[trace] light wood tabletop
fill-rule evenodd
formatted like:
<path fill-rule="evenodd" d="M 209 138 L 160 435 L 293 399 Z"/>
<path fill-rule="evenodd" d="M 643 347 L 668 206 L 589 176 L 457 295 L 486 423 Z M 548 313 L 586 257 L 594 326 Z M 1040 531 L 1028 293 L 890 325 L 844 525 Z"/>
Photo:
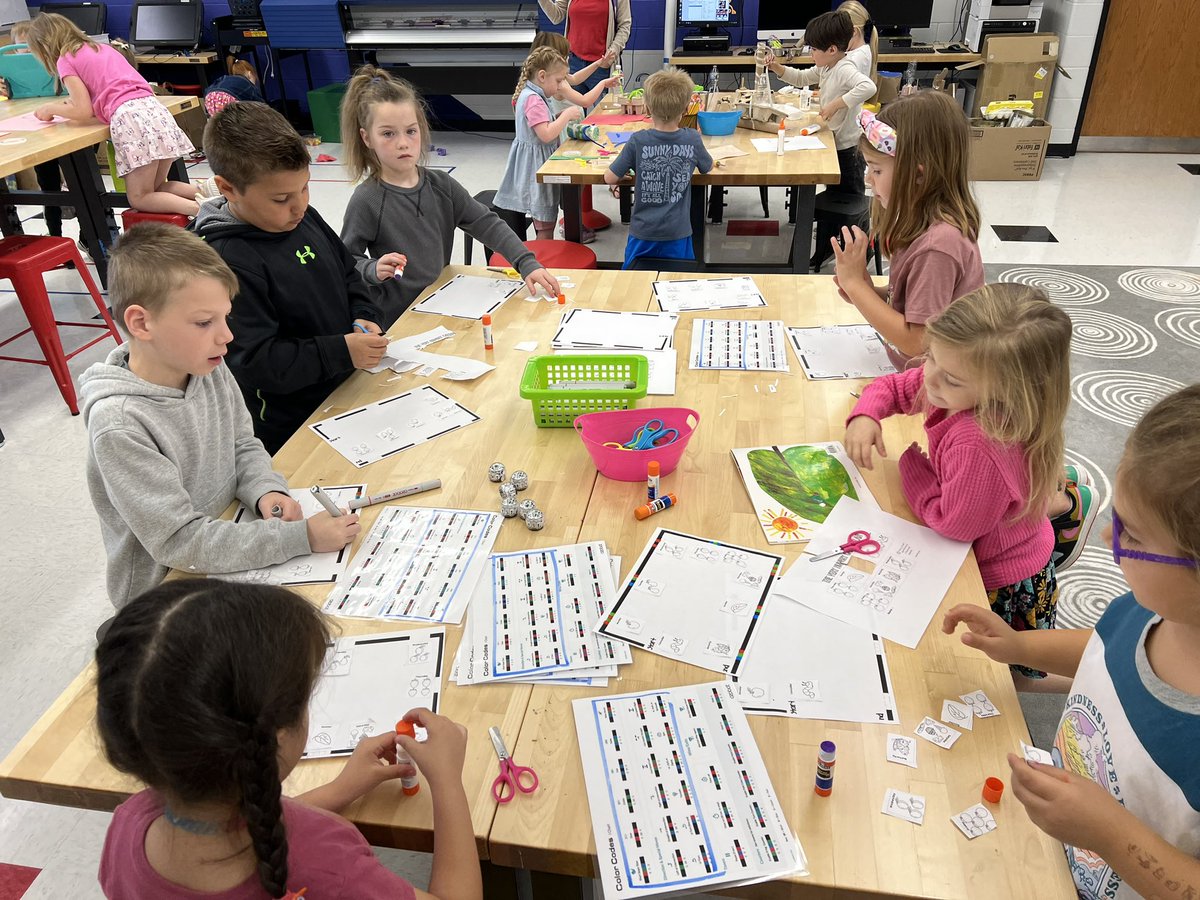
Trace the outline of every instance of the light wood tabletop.
<path fill-rule="evenodd" d="M 983 58 L 980 54 L 969 51 L 951 51 L 944 49 L 946 45 L 934 45 L 934 52 L 930 53 L 895 51 L 884 51 L 879 54 L 879 67 L 914 62 L 933 66 L 944 63 L 957 65 L 979 61 Z M 755 68 L 754 47 L 736 48 L 724 54 L 700 55 L 685 54 L 678 52 L 669 58 L 669 64 L 690 69 L 705 67 Z M 780 55 L 780 61 L 786 65 L 800 67 L 814 65 L 811 56 L 804 54 Z"/>
<path fill-rule="evenodd" d="M 832 184 L 841 180 L 832 133 L 826 128 L 817 133 L 823 145 L 822 149 L 788 151 L 781 157 L 775 151 L 761 152 L 750 142 L 755 138 L 775 139 L 775 133 L 737 128 L 732 135 L 702 137 L 707 149 L 731 144 L 748 155 L 725 159 L 706 174 L 693 173 L 692 185 L 744 185 L 778 186 Z M 573 140 L 564 143 L 554 155 L 560 157 L 567 153 L 580 153 L 578 159 L 549 159 L 537 172 L 538 181 L 565 184 L 603 184 L 604 173 L 616 156 L 612 155 L 594 162 L 600 148 L 589 142 Z M 620 150 L 606 137 L 609 131 L 641 130 L 652 126 L 649 121 L 618 125 L 599 125 L 605 149 Z M 790 124 L 786 133 L 796 135 L 802 125 Z"/>
<path fill-rule="evenodd" d="M 214 62 L 217 58 L 217 51 L 208 50 L 182 53 L 167 53 L 137 54 L 136 59 L 139 64 L 206 64 Z"/>
<path fill-rule="evenodd" d="M 547 516 L 543 532 L 528 532 L 519 520 L 505 521 L 495 544 L 496 551 L 574 543 L 597 476 L 572 429 L 539 429 L 534 426 L 530 402 L 519 398 L 516 386 L 530 354 L 513 348 L 518 341 L 537 340 L 539 352 L 547 352 L 564 307 L 541 300 L 533 304 L 523 290 L 493 314 L 495 351 L 483 351 L 480 322 L 416 313 L 404 314 L 389 333 L 396 338 L 444 325 L 456 335 L 429 348 L 431 352 L 485 359 L 498 368 L 472 382 L 457 382 L 406 375 L 392 382 L 393 372 L 353 374 L 311 418 L 312 422 L 429 382 L 481 416 L 479 423 L 358 470 L 305 427 L 277 453 L 275 464 L 293 486 L 366 482 L 372 494 L 437 477 L 443 481 L 442 489 L 406 499 L 406 505 L 498 510 L 498 491 L 487 478 L 488 465 L 500 459 L 510 470 L 524 468 L 531 474 L 528 492 Z M 138 787 L 103 761 L 93 723 L 95 710 L 94 673 L 89 665 L 0 765 L 0 793 L 7 797 L 104 810 L 113 808 Z M 516 743 L 531 689 L 529 685 L 490 685 L 459 688 L 446 678 L 440 712 L 467 726 L 470 736 L 464 777 L 480 856 L 484 858 L 495 804 L 490 791 L 498 764 L 486 730 L 496 724 L 510 743 Z M 432 850 L 432 815 L 428 790 L 406 799 L 395 781 L 371 793 L 345 812 L 374 845 L 424 851 Z M 572 305 L 643 310 L 649 300 L 654 273 L 569 272 L 576 288 L 566 290 Z M 341 759 L 303 761 L 285 783 L 285 792 L 292 796 L 327 782 L 342 768 Z M 424 626 L 341 617 L 335 621 L 346 635 Z M 446 676 L 461 637 L 462 627 L 450 625 L 447 629 Z M 297 591 L 317 604 L 326 599 L 329 586 L 297 587 Z M 459 273 L 490 274 L 484 268 L 448 267 L 438 284 Z M 360 513 L 364 536 L 383 507 L 375 506 Z M 398 696 L 396 719 L 408 709 Z"/>
<path fill-rule="evenodd" d="M 884 725 L 755 717 L 749 719 L 773 783 L 807 855 L 810 875 L 727 892 L 746 897 L 923 897 L 954 898 L 1075 897 L 1061 846 L 1039 831 L 1007 789 L 995 812 L 999 830 L 974 841 L 965 840 L 948 818 L 979 802 L 984 776 L 995 775 L 1009 782 L 1005 755 L 1029 737 L 1008 670 L 940 633 L 940 611 L 915 651 L 888 641 L 887 652 L 902 724 Z M 676 396 L 648 396 L 645 406 L 689 406 L 701 416 L 679 470 L 662 478 L 662 492 L 676 492 L 680 505 L 639 523 L 630 512 L 644 497 L 645 486 L 600 478 L 592 494 L 579 539 L 604 539 L 628 569 L 659 526 L 756 548 L 768 546 L 730 455 L 730 448 L 842 439 L 844 421 L 865 381 L 808 382 L 792 356 L 792 373 L 689 370 L 685 356 L 695 318 L 782 319 L 789 324 L 836 324 L 862 322 L 860 315 L 838 298 L 829 277 L 755 276 L 770 305 L 760 309 L 684 314 L 675 336 L 680 358 Z M 538 771 L 543 790 L 498 810 L 491 830 L 490 857 L 495 864 L 587 877 L 594 873 L 595 849 L 570 701 L 597 693 L 622 693 L 722 679 L 720 674 L 636 650 L 633 661 L 603 690 L 535 686 L 513 757 Z M 948 751 L 920 741 L 918 770 L 885 761 L 885 735 L 890 731 L 911 735 L 923 715 L 939 716 L 942 701 L 981 687 L 1003 715 L 980 721 Z M 883 428 L 892 457 L 863 475 L 883 508 L 910 519 L 894 459 L 909 442 L 923 437 L 919 418 L 893 417 Z M 928 806 L 923 827 L 880 814 L 888 787 L 926 796 Z M 969 555 L 941 608 L 961 602 L 987 603 L 974 558 Z M 838 747 L 833 795 L 823 799 L 813 792 L 817 746 L 828 738 Z M 799 546 L 775 546 L 789 564 L 800 554 Z M 696 278 L 663 273 L 660 278 Z"/>
<path fill-rule="evenodd" d="M 0 178 L 30 167 L 106 141 L 109 137 L 109 126 L 98 122 L 89 124 L 64 123 L 30 131 L 9 130 L 0 136 L 0 140 L 23 139 L 22 143 L 10 144 L 0 143 Z M 0 117 L 9 118 L 31 113 L 52 98 L 26 98 L 0 103 Z M 200 101 L 197 97 L 181 95 L 163 95 L 156 98 L 174 115 L 199 106 Z"/>

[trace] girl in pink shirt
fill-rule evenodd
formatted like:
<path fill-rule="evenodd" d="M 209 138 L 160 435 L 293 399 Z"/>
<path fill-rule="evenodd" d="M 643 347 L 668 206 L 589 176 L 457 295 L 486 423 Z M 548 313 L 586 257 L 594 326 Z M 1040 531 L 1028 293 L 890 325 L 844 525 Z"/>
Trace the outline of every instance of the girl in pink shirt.
<path fill-rule="evenodd" d="M 38 118 L 48 122 L 56 115 L 75 121 L 99 120 L 109 125 L 115 153 L 117 174 L 125 179 L 129 203 L 133 208 L 146 212 L 194 215 L 199 211 L 197 185 L 166 180 L 173 161 L 193 153 L 195 148 L 171 115 L 155 97 L 149 85 L 118 50 L 92 40 L 68 19 L 54 13 L 43 13 L 33 19 L 28 36 L 29 49 L 48 71 L 56 72 L 68 94 L 67 99 L 48 102 L 34 112 Z"/>
<path fill-rule="evenodd" d="M 858 117 L 864 133 L 858 144 L 866 163 L 866 182 L 872 189 L 871 231 L 890 261 L 888 286 L 875 287 L 866 266 L 869 237 L 856 227 L 842 229 L 842 236 L 831 240 L 836 262 L 835 282 L 843 299 L 855 306 L 886 342 L 889 357 L 898 370 L 906 368 L 922 351 L 924 326 L 957 298 L 984 285 L 984 274 L 977 242 L 981 219 L 968 182 L 969 133 L 966 119 L 956 102 L 940 91 L 923 91 L 894 100 L 877 117 L 865 110 Z"/>
<path fill-rule="evenodd" d="M 427 730 L 424 743 L 392 733 L 362 738 L 336 779 L 294 799 L 281 796 L 281 783 L 298 763 L 308 741 L 310 699 L 331 638 L 324 615 L 305 599 L 282 588 L 209 579 L 167 580 L 122 608 L 97 647 L 97 726 L 106 756 L 113 766 L 149 785 L 117 808 L 106 838 L 99 873 L 101 887 L 108 898 L 200 898 L 226 900 L 292 897 L 410 900 L 442 897 L 483 898 L 470 810 L 461 781 L 466 743 L 466 729 L 425 709 L 410 710 L 403 719 Z M 397 763 L 396 739 L 426 778 L 432 801 L 435 845 L 429 893 L 416 889 L 381 865 L 357 829 L 336 813 L 371 790 L 403 803 L 399 777 L 414 775 L 412 766 Z"/>
<path fill-rule="evenodd" d="M 931 529 L 954 540 L 971 541 L 992 609 L 1016 630 L 1053 628 L 1058 590 L 1052 558 L 1054 531 L 1045 513 L 1060 484 L 1064 446 L 1063 424 L 1070 397 L 1069 349 L 1072 321 L 1039 290 L 1018 284 L 993 284 L 958 299 L 924 328 L 926 355 L 923 365 L 877 379 L 864 390 L 848 421 L 844 442 L 853 461 L 864 468 L 872 468 L 872 449 L 887 456 L 880 421 L 893 414 L 924 414 L 928 452 L 913 443 L 898 459 L 902 488 L 913 513 Z M 1019 674 L 1041 679 L 1045 673 L 1018 668 Z"/>

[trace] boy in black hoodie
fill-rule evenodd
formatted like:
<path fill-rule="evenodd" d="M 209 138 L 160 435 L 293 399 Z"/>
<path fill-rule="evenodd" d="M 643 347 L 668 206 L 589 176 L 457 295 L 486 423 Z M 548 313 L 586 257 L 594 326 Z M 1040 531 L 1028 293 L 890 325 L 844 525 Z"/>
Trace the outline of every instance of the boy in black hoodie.
<path fill-rule="evenodd" d="M 244 102 L 227 106 L 206 124 L 204 148 L 223 199 L 203 204 L 193 226 L 236 273 L 240 289 L 233 301 L 230 326 L 234 336 L 226 358 L 251 411 L 256 435 L 273 455 L 355 368 L 369 369 L 379 364 L 389 343 L 376 322 L 381 315 L 356 267 L 356 261 L 320 215 L 308 205 L 309 154 L 301 138 L 282 115 L 262 103 Z"/>

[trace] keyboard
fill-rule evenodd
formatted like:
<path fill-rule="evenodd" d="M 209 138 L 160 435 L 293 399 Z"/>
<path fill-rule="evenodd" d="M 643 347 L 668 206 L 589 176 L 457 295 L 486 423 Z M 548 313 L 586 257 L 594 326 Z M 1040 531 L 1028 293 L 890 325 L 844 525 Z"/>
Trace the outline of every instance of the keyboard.
<path fill-rule="evenodd" d="M 936 52 L 935 48 L 928 46 L 899 46 L 879 47 L 879 53 L 900 54 L 932 54 Z"/>

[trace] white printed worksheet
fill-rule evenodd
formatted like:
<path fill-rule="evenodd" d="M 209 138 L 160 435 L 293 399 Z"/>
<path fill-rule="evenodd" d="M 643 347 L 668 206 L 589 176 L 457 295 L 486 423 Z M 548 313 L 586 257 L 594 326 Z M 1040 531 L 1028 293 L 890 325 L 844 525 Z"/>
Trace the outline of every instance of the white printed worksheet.
<path fill-rule="evenodd" d="M 322 608 L 326 613 L 345 616 L 384 618 L 413 621 L 458 623 L 483 572 L 503 519 L 498 514 L 479 511 L 386 505 L 379 514 L 356 555 L 349 573 L 331 592 Z"/>
<path fill-rule="evenodd" d="M 598 629 L 601 634 L 668 657 L 722 673 L 730 673 L 748 647 L 783 561 L 779 555 L 661 528 L 656 531 L 625 580 L 615 604 Z"/>
<path fill-rule="evenodd" d="M 662 350 L 672 347 L 674 333 L 679 316 L 672 313 L 630 312 L 600 309 L 574 308 L 563 314 L 558 331 L 552 340 L 552 349 L 587 348 L 606 348 L 631 351 Z"/>
<path fill-rule="evenodd" d="M 745 717 L 733 697 L 731 684 L 721 682 L 575 700 L 573 707 L 598 859 L 597 867 L 605 898 L 687 893 L 807 872 L 804 851 L 787 821 Z"/>
<path fill-rule="evenodd" d="M 789 372 L 784 325 L 783 321 L 770 321 L 695 319 L 692 324 L 692 338 L 689 359 L 691 369 L 726 369 Z"/>
<path fill-rule="evenodd" d="M 808 327 L 789 327 L 786 334 L 806 376 L 811 380 L 874 378 L 897 371 L 888 357 L 882 339 L 872 326 L 864 324 Z"/>
<path fill-rule="evenodd" d="M 233 573 L 226 573 L 214 576 L 226 581 L 292 586 L 311 584 L 333 584 L 343 574 L 350 557 L 351 544 L 339 550 L 300 556 L 275 565 Z M 322 486 L 322 489 L 340 509 L 347 509 L 351 501 L 363 496 L 366 489 L 365 484 L 334 486 Z M 288 492 L 299 504 L 306 519 L 325 510 L 309 490 L 297 489 Z M 244 506 L 239 506 L 233 518 L 233 522 L 248 521 L 255 515 Z"/>
<path fill-rule="evenodd" d="M 524 281 L 461 274 L 456 276 L 429 295 L 412 306 L 412 311 L 476 320 L 481 319 L 483 315 L 493 313 L 508 299 L 524 287 Z"/>
<path fill-rule="evenodd" d="M 679 280 L 675 281 L 656 281 L 653 285 L 654 295 L 662 312 L 676 312 L 762 307 L 768 304 L 751 276 L 736 276 L 724 278 Z"/>
<path fill-rule="evenodd" d="M 329 649 L 324 667 L 309 705 L 309 737 L 304 753 L 305 758 L 349 755 L 362 738 L 392 730 L 394 725 L 410 708 L 423 707 L 438 712 L 445 652 L 445 632 L 440 627 L 339 637 Z"/>
<path fill-rule="evenodd" d="M 950 540 L 929 529 L 844 496 L 812 536 L 805 552 L 775 584 L 775 592 L 824 614 L 915 649 L 961 565 L 972 544 Z M 836 553 L 852 533 L 862 531 L 882 546 L 876 553 Z M 824 560 L 814 561 L 817 556 L 827 556 Z"/>
<path fill-rule="evenodd" d="M 606 677 L 616 672 L 608 667 L 632 662 L 629 646 L 596 634 L 595 627 L 610 607 L 615 593 L 610 558 L 604 541 L 492 555 L 489 572 L 475 591 L 458 656 L 457 683 L 464 685 L 514 678 L 549 677 Z"/>
<path fill-rule="evenodd" d="M 409 391 L 317 422 L 308 427 L 357 468 L 362 467 L 479 421 L 480 417 L 428 384 Z"/>

